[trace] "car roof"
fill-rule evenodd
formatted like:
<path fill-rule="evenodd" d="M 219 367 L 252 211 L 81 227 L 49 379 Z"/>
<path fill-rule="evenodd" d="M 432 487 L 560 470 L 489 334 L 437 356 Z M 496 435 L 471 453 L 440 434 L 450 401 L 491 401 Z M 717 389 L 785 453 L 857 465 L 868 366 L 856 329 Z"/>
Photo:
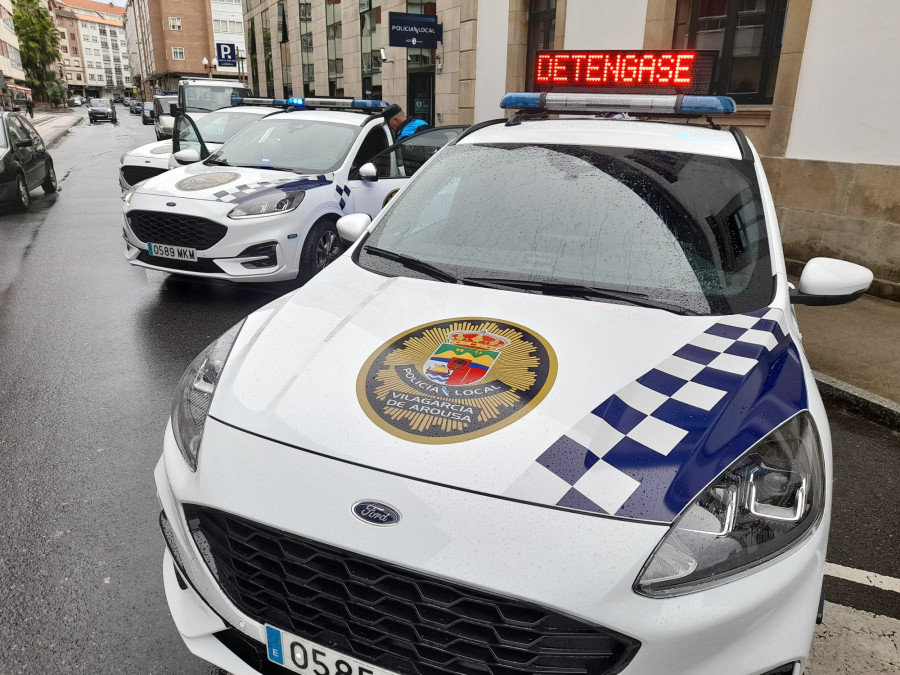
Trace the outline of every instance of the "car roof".
<path fill-rule="evenodd" d="M 713 129 L 705 126 L 675 123 L 642 121 L 634 119 L 619 120 L 581 117 L 565 117 L 553 120 L 524 120 L 519 124 L 510 125 L 499 123 L 477 129 L 459 139 L 459 144 L 489 143 L 538 144 L 557 144 L 631 148 L 708 155 L 741 160 L 741 149 L 731 131 Z"/>
<path fill-rule="evenodd" d="M 231 106 L 220 108 L 209 113 L 210 114 L 221 112 L 235 112 L 259 114 L 260 116 L 264 116 L 278 112 L 284 112 L 284 108 L 269 106 L 251 106 Z"/>

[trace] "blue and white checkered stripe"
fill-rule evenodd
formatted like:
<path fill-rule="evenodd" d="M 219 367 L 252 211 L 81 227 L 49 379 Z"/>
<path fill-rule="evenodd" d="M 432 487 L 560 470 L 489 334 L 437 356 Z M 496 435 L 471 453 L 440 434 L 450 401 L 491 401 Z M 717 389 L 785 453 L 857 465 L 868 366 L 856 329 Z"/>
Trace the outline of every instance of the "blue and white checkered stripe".
<path fill-rule="evenodd" d="M 336 184 L 335 189 L 338 195 L 340 208 L 343 210 L 346 205 L 346 198 L 349 198 L 351 191 L 350 187 L 347 185 L 341 186 Z"/>
<path fill-rule="evenodd" d="M 590 512 L 670 522 L 697 494 L 672 495 L 671 488 L 680 470 L 704 441 L 725 408 L 755 371 L 767 368 L 774 356 L 784 352 L 791 342 L 783 313 L 777 309 L 765 309 L 750 314 L 726 316 L 654 368 L 601 403 L 538 457 L 528 470 L 504 492 L 508 496 Z"/>
<path fill-rule="evenodd" d="M 276 189 L 309 189 L 331 184 L 326 175 L 320 175 L 315 177 L 299 179 L 292 178 L 273 181 L 264 181 L 227 186 L 211 195 L 214 200 L 227 203 L 240 203 L 269 190 Z"/>

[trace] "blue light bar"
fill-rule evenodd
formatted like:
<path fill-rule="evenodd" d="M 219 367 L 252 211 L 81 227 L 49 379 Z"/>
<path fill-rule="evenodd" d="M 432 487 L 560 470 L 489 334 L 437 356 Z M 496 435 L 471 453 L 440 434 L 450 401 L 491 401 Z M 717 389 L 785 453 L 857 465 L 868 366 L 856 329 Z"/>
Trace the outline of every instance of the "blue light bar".
<path fill-rule="evenodd" d="M 261 105 L 279 107 L 310 108 L 344 109 L 377 111 L 387 109 L 390 105 L 383 100 L 361 99 L 304 98 L 296 97 L 285 99 L 248 98 L 234 97 L 231 105 Z"/>
<path fill-rule="evenodd" d="M 729 97 L 715 96 L 605 93 L 600 94 L 586 93 L 552 93 L 521 92 L 505 94 L 501 101 L 501 108 L 507 109 L 530 110 L 551 113 L 601 113 L 612 112 L 692 116 L 733 114 L 736 110 L 735 102 Z"/>
<path fill-rule="evenodd" d="M 257 105 L 262 106 L 285 107 L 292 106 L 297 108 L 301 108 L 305 106 L 304 99 L 300 98 L 278 99 L 257 98 L 245 97 L 235 97 L 231 99 L 233 105 L 255 106 Z"/>

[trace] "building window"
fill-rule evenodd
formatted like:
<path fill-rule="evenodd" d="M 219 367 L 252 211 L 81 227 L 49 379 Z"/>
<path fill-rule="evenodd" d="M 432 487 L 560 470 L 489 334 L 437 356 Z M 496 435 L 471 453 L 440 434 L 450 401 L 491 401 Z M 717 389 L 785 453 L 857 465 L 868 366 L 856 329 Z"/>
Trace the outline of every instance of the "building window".
<path fill-rule="evenodd" d="M 282 73 L 283 98 L 289 98 L 293 97 L 292 77 L 291 58 L 288 26 L 284 2 L 283 0 L 279 0 L 277 7 L 277 15 L 278 19 L 276 32 L 280 46 L 281 65 Z"/>
<path fill-rule="evenodd" d="M 272 38 L 268 8 L 266 8 L 260 13 L 261 21 L 264 56 L 264 64 L 266 83 L 266 97 L 270 98 L 274 98 L 274 76 L 272 54 Z"/>
<path fill-rule="evenodd" d="M 69 33 L 71 42 L 76 40 L 76 36 L 75 33 Z"/>
<path fill-rule="evenodd" d="M 326 0 L 326 36 L 328 67 L 329 95 L 342 97 L 344 95 L 342 45 L 342 28 L 340 0 Z"/>
<path fill-rule="evenodd" d="M 538 50 L 554 50 L 556 23 L 556 0 L 530 0 L 528 30 L 527 57 L 526 66 L 526 80 L 529 90 L 534 90 L 534 77 L 533 66 Z"/>
<path fill-rule="evenodd" d="M 82 76 L 80 73 L 76 73 L 76 80 L 78 81 L 82 81 Z"/>
<path fill-rule="evenodd" d="M 169 17 L 169 29 L 173 31 L 182 31 L 181 17 Z"/>
<path fill-rule="evenodd" d="M 173 60 L 185 60 L 185 53 L 183 47 L 172 47 L 172 56 Z"/>
<path fill-rule="evenodd" d="M 80 67 L 80 60 L 78 59 L 74 59 L 73 62 L 75 67 Z"/>
<path fill-rule="evenodd" d="M 58 31 L 58 32 L 60 39 L 65 39 L 66 35 L 65 31 L 62 30 Z"/>
<path fill-rule="evenodd" d="M 69 66 L 70 64 L 70 63 L 69 59 L 64 59 L 63 62 L 65 66 Z"/>
<path fill-rule="evenodd" d="M 315 96 L 314 77 L 314 68 L 312 22 L 311 2 L 300 2 L 299 7 L 301 54 L 301 65 L 303 76 L 303 81 L 304 97 Z"/>
<path fill-rule="evenodd" d="M 732 96 L 738 103 L 772 103 L 784 28 L 787 0 L 678 0 L 673 47 L 684 49 L 713 50 L 720 52 L 714 93 Z"/>
<path fill-rule="evenodd" d="M 361 2 L 360 11 L 361 58 L 362 74 L 362 90 L 363 98 L 382 99 L 382 78 L 380 54 L 380 49 L 382 42 L 382 25 L 381 0 L 372 0 L 367 10 L 363 10 L 364 6 Z"/>
<path fill-rule="evenodd" d="M 65 45 L 60 45 L 60 51 L 63 53 L 68 53 L 68 47 Z"/>
<path fill-rule="evenodd" d="M 74 46 L 72 48 L 72 55 L 78 55 L 78 48 Z"/>

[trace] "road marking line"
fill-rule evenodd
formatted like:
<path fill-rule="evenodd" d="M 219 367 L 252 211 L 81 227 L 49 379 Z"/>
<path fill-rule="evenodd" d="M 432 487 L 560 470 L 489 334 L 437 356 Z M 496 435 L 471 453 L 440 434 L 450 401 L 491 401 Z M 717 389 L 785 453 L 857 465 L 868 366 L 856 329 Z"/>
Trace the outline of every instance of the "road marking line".
<path fill-rule="evenodd" d="M 882 575 L 876 573 L 860 570 L 826 562 L 824 572 L 826 575 L 878 588 L 884 590 L 900 593 L 900 579 Z"/>

